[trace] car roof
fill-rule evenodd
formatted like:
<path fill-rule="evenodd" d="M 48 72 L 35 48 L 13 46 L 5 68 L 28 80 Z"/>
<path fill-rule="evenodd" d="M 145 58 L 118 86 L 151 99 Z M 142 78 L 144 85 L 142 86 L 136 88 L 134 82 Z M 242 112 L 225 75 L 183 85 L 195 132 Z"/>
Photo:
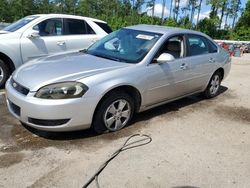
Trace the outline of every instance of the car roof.
<path fill-rule="evenodd" d="M 197 34 L 205 36 L 208 36 L 204 34 L 203 33 L 192 30 L 179 28 L 175 27 L 164 26 L 154 25 L 140 24 L 138 25 L 131 26 L 125 27 L 129 29 L 140 30 L 151 32 L 163 34 L 178 33 L 186 33 Z"/>
<path fill-rule="evenodd" d="M 71 18 L 75 18 L 89 20 L 96 22 L 106 23 L 105 21 L 93 18 L 88 17 L 80 16 L 65 14 L 37 14 L 35 15 L 29 15 L 32 16 L 47 17 L 56 17 Z"/>

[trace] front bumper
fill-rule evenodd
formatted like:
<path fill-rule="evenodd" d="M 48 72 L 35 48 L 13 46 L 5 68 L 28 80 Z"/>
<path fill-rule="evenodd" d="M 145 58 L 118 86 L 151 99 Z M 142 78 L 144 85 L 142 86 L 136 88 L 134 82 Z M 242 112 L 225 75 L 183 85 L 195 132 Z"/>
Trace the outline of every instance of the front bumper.
<path fill-rule="evenodd" d="M 90 127 L 95 109 L 98 103 L 98 99 L 93 97 L 72 99 L 52 100 L 41 99 L 34 97 L 35 92 L 31 92 L 26 96 L 20 93 L 14 89 L 8 80 L 6 84 L 6 97 L 8 109 L 12 115 L 18 119 L 22 122 L 34 128 L 47 131 L 71 131 L 75 130 L 86 129 Z"/>

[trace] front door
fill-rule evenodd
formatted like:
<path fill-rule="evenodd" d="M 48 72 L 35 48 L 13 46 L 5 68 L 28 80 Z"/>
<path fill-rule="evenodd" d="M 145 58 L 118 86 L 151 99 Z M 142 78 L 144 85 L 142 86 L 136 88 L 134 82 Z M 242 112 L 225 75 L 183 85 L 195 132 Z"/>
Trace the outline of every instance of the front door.
<path fill-rule="evenodd" d="M 53 19 L 48 19 L 41 22 L 32 28 L 31 28 L 24 32 L 21 38 L 21 50 L 22 58 L 24 63 L 30 60 L 37 58 L 64 52 L 67 51 L 67 41 L 65 40 L 65 36 L 63 36 L 63 28 L 62 19 L 60 18 L 51 18 Z M 30 33 L 34 32 L 39 32 L 39 36 L 31 37 L 30 38 Z"/>
<path fill-rule="evenodd" d="M 184 48 L 184 37 L 180 35 L 181 36 L 174 36 L 168 39 L 163 45 L 156 57 L 160 54 L 165 53 L 171 54 L 175 59 L 172 61 L 160 64 L 156 62 L 150 64 L 147 68 L 147 75 L 148 85 L 146 93 L 146 105 L 149 106 L 161 102 L 182 96 L 189 92 L 187 85 L 186 85 L 189 79 L 188 75 L 189 63 L 184 57 L 185 57 L 186 50 Z"/>

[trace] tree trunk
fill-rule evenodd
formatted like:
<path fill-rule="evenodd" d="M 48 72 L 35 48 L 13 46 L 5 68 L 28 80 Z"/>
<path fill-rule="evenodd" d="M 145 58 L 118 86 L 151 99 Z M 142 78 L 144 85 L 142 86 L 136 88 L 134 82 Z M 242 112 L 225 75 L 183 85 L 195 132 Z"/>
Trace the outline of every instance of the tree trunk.
<path fill-rule="evenodd" d="M 200 15 L 201 8 L 202 0 L 200 0 L 198 9 L 198 13 L 196 25 L 196 28 L 198 28 L 199 19 Z"/>
<path fill-rule="evenodd" d="M 165 7 L 166 1 L 166 0 L 161 1 L 163 2 L 162 7 L 162 11 L 161 20 L 161 24 L 163 24 L 164 20 Z"/>
<path fill-rule="evenodd" d="M 172 10 L 173 0 L 171 0 L 170 9 L 169 19 L 170 17 L 171 19 Z"/>
<path fill-rule="evenodd" d="M 177 22 L 179 14 L 179 8 L 180 0 L 177 0 L 176 13 L 175 21 Z"/>
<path fill-rule="evenodd" d="M 153 19 L 154 18 L 155 6 L 155 0 L 153 0 L 152 15 Z"/>
<path fill-rule="evenodd" d="M 224 0 L 222 7 L 221 13 L 220 22 L 219 28 L 221 28 L 222 23 L 224 15 L 224 14 L 226 7 L 226 1 Z"/>
<path fill-rule="evenodd" d="M 233 28 L 235 27 L 235 23 L 237 16 L 238 18 L 238 13 L 240 6 L 240 2 L 241 4 L 240 0 L 238 0 L 237 7 L 233 17 L 232 29 Z"/>

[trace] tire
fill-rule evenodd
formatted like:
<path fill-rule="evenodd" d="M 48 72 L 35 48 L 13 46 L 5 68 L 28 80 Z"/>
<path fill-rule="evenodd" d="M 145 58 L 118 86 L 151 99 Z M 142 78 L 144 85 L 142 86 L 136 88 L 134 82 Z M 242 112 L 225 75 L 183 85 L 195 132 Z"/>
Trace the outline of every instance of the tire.
<path fill-rule="evenodd" d="M 5 83 L 9 77 L 10 76 L 10 72 L 8 67 L 6 65 L 3 60 L 0 59 L 0 88 L 3 88 L 5 84 Z"/>
<path fill-rule="evenodd" d="M 211 98 L 216 97 L 219 93 L 222 77 L 221 73 L 218 71 L 214 73 L 210 80 L 208 85 L 206 89 L 203 93 L 204 97 L 208 99 Z"/>
<path fill-rule="evenodd" d="M 100 134 L 106 132 L 112 132 L 117 131 L 123 128 L 128 124 L 132 117 L 134 113 L 134 102 L 131 96 L 124 92 L 120 91 L 116 91 L 111 93 L 101 101 L 101 102 L 98 106 L 96 111 L 94 117 L 92 124 L 92 128 L 96 133 Z"/>

